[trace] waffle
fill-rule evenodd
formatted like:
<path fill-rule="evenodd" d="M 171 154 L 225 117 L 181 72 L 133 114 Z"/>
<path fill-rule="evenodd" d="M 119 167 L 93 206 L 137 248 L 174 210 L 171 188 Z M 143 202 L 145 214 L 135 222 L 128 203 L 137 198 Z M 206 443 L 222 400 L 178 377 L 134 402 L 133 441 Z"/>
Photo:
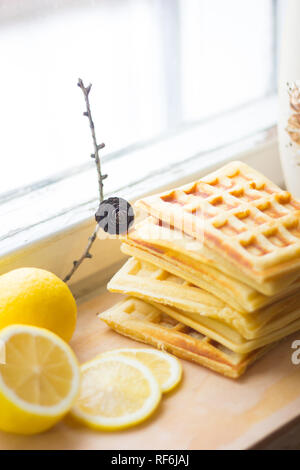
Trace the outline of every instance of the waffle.
<path fill-rule="evenodd" d="M 230 307 L 213 295 L 174 275 L 147 262 L 131 258 L 124 265 L 114 276 L 108 284 L 108 291 L 119 292 L 137 297 L 150 302 L 154 302 L 170 306 L 182 311 L 195 321 L 203 320 L 202 316 L 214 319 L 226 324 L 244 338 L 250 340 L 267 335 L 291 323 L 300 318 L 300 293 L 296 294 L 251 314 L 246 315 Z"/>
<path fill-rule="evenodd" d="M 195 362 L 223 375 L 233 378 L 237 378 L 243 374 L 248 366 L 269 350 L 270 348 L 266 347 L 246 355 L 234 353 L 218 343 L 166 315 L 159 309 L 138 299 L 129 298 L 120 302 L 110 309 L 100 314 L 99 318 L 116 331 L 121 334 L 136 340 L 153 346 L 161 350 L 167 351 L 181 358 Z"/>
<path fill-rule="evenodd" d="M 158 308 L 174 319 L 188 326 L 214 340 L 230 350 L 240 354 L 246 354 L 256 350 L 262 347 L 276 342 L 292 334 L 300 329 L 300 318 L 277 330 L 251 340 L 247 340 L 235 330 L 227 325 L 223 322 L 210 318 L 182 311 L 176 308 L 154 302 L 150 302 L 154 306 Z"/>
<path fill-rule="evenodd" d="M 146 261 L 175 275 L 203 289 L 217 297 L 233 308 L 243 313 L 250 313 L 262 308 L 299 291 L 300 284 L 299 280 L 288 287 L 279 295 L 271 297 L 265 296 L 237 281 L 232 280 L 225 276 L 217 270 L 210 267 L 204 264 L 198 263 L 185 256 L 178 253 L 173 254 L 169 251 L 160 253 L 157 248 L 152 249 L 151 245 L 138 245 L 132 242 L 129 243 L 123 243 L 121 247 L 121 251 L 130 256 Z"/>
<path fill-rule="evenodd" d="M 280 281 L 282 285 L 278 286 L 278 281 L 266 281 L 263 286 L 255 281 L 248 278 L 240 272 L 237 280 L 230 272 L 222 259 L 216 259 L 216 255 L 210 250 L 193 238 L 184 234 L 176 229 L 165 226 L 162 221 L 148 216 L 142 223 L 135 224 L 126 237 L 123 238 L 125 242 L 146 250 L 175 262 L 183 264 L 183 269 L 190 265 L 194 269 L 199 271 L 199 275 L 203 278 L 208 277 L 209 282 L 213 281 L 220 285 L 221 290 L 225 290 L 227 295 L 231 296 L 234 299 L 241 297 L 241 304 L 246 311 L 252 311 L 273 300 L 267 297 L 279 297 L 284 296 L 300 287 L 300 276 L 296 274 Z M 216 268 L 223 264 L 223 272 Z M 258 291 L 263 289 L 264 293 Z"/>
<path fill-rule="evenodd" d="M 259 173 L 241 162 L 233 162 L 200 180 L 177 189 L 142 199 L 136 205 L 153 216 L 197 239 L 210 249 L 210 254 L 218 263 L 218 269 L 225 271 L 229 266 L 233 277 L 238 278 L 243 275 L 259 284 L 261 293 L 265 283 L 271 279 L 274 283 L 274 295 L 282 285 L 294 281 L 300 271 L 300 202 L 274 184 Z"/>

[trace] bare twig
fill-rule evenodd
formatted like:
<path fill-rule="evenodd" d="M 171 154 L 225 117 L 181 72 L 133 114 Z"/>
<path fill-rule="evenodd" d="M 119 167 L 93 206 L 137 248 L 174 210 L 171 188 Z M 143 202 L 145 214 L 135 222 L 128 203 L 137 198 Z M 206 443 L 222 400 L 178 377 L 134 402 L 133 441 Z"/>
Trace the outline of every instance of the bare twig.
<path fill-rule="evenodd" d="M 96 137 L 95 128 L 91 112 L 89 100 L 89 94 L 91 90 L 92 84 L 90 84 L 85 88 L 83 81 L 79 78 L 77 85 L 80 87 L 84 95 L 85 100 L 86 104 L 86 110 L 83 114 L 89 119 L 89 123 L 92 135 L 93 142 L 94 148 L 94 153 L 90 156 L 95 159 L 97 170 L 98 178 L 99 192 L 100 202 L 102 202 L 104 197 L 103 192 L 103 181 L 108 175 L 102 175 L 101 170 L 101 164 L 99 156 L 99 151 L 105 147 L 104 142 L 98 145 Z"/>
<path fill-rule="evenodd" d="M 64 277 L 64 282 L 68 282 L 70 280 L 72 276 L 85 259 L 88 259 L 92 258 L 92 253 L 91 255 L 90 250 L 95 240 L 96 240 L 97 234 L 99 230 L 99 224 L 97 224 L 91 236 L 89 237 L 87 246 L 81 257 L 77 260 L 73 260 L 73 266 L 71 270 L 65 278 Z"/>
<path fill-rule="evenodd" d="M 89 119 L 89 123 L 91 131 L 94 149 L 94 153 L 90 155 L 95 161 L 96 166 L 97 170 L 98 179 L 99 195 L 99 199 L 100 203 L 104 200 L 103 186 L 103 182 L 107 175 L 102 175 L 101 167 L 101 163 L 99 155 L 99 151 L 105 147 L 105 143 L 98 144 L 97 142 L 95 128 L 94 123 L 92 117 L 89 99 L 89 94 L 91 90 L 92 84 L 90 84 L 85 88 L 83 81 L 79 78 L 77 85 L 80 87 L 84 95 L 86 106 L 86 110 L 83 114 Z M 92 258 L 92 254 L 90 252 L 91 248 L 97 237 L 100 226 L 97 224 L 92 234 L 88 239 L 88 243 L 85 250 L 81 256 L 78 260 L 73 261 L 73 267 L 64 279 L 64 282 L 68 282 L 84 260 Z"/>

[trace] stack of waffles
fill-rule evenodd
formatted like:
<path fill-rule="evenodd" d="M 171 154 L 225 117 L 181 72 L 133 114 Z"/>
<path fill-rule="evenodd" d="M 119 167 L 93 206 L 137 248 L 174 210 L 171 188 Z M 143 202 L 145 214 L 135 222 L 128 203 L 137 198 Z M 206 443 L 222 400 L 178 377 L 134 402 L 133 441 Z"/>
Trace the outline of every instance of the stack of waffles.
<path fill-rule="evenodd" d="M 135 225 L 123 241 L 121 250 L 131 257 L 107 285 L 110 291 L 123 293 L 130 296 L 99 316 L 108 325 L 120 333 L 200 364 L 232 378 L 238 378 L 248 366 L 283 338 L 300 329 L 300 202 L 253 169 L 240 162 L 232 162 L 219 170 L 195 182 L 177 189 L 143 199 L 135 204 L 148 215 L 142 221 Z"/>

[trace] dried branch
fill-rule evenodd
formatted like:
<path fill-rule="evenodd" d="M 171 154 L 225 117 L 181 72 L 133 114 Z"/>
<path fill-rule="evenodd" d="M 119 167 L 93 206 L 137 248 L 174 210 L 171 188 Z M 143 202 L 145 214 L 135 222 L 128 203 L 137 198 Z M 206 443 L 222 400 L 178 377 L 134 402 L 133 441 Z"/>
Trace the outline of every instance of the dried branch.
<path fill-rule="evenodd" d="M 86 104 L 86 110 L 83 114 L 89 119 L 89 123 L 92 135 L 93 142 L 94 148 L 94 153 L 90 156 L 95 159 L 96 166 L 97 170 L 98 178 L 99 191 L 100 203 L 102 202 L 104 197 L 103 192 L 103 181 L 108 175 L 102 175 L 101 170 L 101 164 L 99 156 L 99 151 L 105 147 L 104 142 L 98 145 L 97 142 L 94 123 L 92 117 L 89 100 L 89 94 L 91 90 L 92 84 L 89 84 L 86 88 L 84 85 L 82 79 L 79 79 L 77 84 L 81 89 L 84 95 L 85 100 Z"/>
<path fill-rule="evenodd" d="M 83 114 L 89 119 L 89 123 L 91 131 L 94 149 L 94 153 L 90 155 L 95 161 L 97 172 L 98 177 L 99 199 L 100 203 L 104 200 L 103 186 L 103 182 L 107 175 L 102 175 L 101 167 L 101 163 L 99 155 L 99 151 L 105 147 L 105 143 L 98 144 L 97 142 L 95 128 L 92 116 L 89 99 L 89 94 L 91 90 L 92 84 L 90 84 L 85 88 L 83 81 L 79 78 L 77 85 L 80 87 L 84 95 L 86 106 L 86 110 Z M 64 279 L 64 282 L 68 282 L 84 260 L 92 258 L 92 254 L 90 252 L 91 248 L 97 237 L 97 234 L 100 228 L 99 224 L 97 224 L 91 236 L 89 237 L 87 246 L 81 257 L 77 260 L 73 260 L 73 266 L 71 270 Z"/>
<path fill-rule="evenodd" d="M 90 250 L 95 240 L 96 240 L 97 234 L 99 230 L 99 224 L 97 224 L 92 235 L 89 237 L 87 246 L 81 257 L 77 260 L 73 260 L 73 266 L 71 270 L 65 278 L 64 277 L 64 282 L 68 282 L 70 280 L 72 276 L 85 259 L 91 259 L 92 257 L 92 253 L 91 255 Z"/>

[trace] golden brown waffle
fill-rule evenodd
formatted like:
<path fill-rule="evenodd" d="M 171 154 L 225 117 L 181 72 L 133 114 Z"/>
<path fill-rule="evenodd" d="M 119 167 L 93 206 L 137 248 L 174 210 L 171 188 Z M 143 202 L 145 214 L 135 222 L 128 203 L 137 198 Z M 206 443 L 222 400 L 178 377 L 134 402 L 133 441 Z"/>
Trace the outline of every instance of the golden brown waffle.
<path fill-rule="evenodd" d="M 300 330 L 300 319 L 293 321 L 287 325 L 269 333 L 251 340 L 247 340 L 235 330 L 227 325 L 223 322 L 210 318 L 196 314 L 192 314 L 189 312 L 184 312 L 176 308 L 154 302 L 150 303 L 176 320 L 188 326 L 218 342 L 230 350 L 242 354 L 246 354 L 264 346 L 269 345 L 286 337 L 299 330 Z"/>
<path fill-rule="evenodd" d="M 155 217 L 181 230 L 200 241 L 204 234 L 204 245 L 211 249 L 220 259 L 231 265 L 236 277 L 242 272 L 249 278 L 263 285 L 267 279 L 294 279 L 295 273 L 299 273 L 300 265 L 300 202 L 284 191 L 255 170 L 240 162 L 232 162 L 215 172 L 198 181 L 174 190 L 140 200 L 136 205 Z M 224 270 L 223 263 L 217 269 Z"/>
<path fill-rule="evenodd" d="M 133 227 L 124 239 L 125 242 L 146 250 L 158 256 L 166 258 L 171 262 L 181 264 L 183 269 L 192 269 L 199 272 L 200 277 L 203 279 L 207 278 L 210 283 L 216 281 L 222 291 L 236 302 L 237 298 L 241 298 L 241 306 L 247 311 L 251 311 L 273 301 L 270 297 L 282 297 L 286 295 L 290 292 L 295 291 L 300 287 L 300 277 L 296 274 L 280 281 L 268 280 L 262 285 L 253 280 L 246 277 L 241 271 L 236 279 L 223 259 L 217 259 L 215 254 L 210 250 L 193 238 L 184 234 L 176 229 L 167 227 L 160 221 L 152 217 L 148 217 Z M 223 271 L 218 269 L 219 265 L 223 265 Z M 226 297 L 223 300 L 227 301 Z"/>
<path fill-rule="evenodd" d="M 267 335 L 284 327 L 299 319 L 300 315 L 300 292 L 256 312 L 246 315 L 230 307 L 213 295 L 174 275 L 147 262 L 131 258 L 124 265 L 114 276 L 108 284 L 108 289 L 113 292 L 119 292 L 137 297 L 147 301 L 168 305 L 184 312 L 189 318 L 201 323 L 203 316 L 216 320 L 227 325 L 244 338 L 250 340 Z"/>
<path fill-rule="evenodd" d="M 233 378 L 237 378 L 243 374 L 248 366 L 260 357 L 270 349 L 269 347 L 261 349 L 247 355 L 234 353 L 223 346 L 192 329 L 178 322 L 166 315 L 160 310 L 149 304 L 140 300 L 132 298 L 128 298 L 120 302 L 110 309 L 100 314 L 99 318 L 116 331 L 121 334 L 136 340 L 153 346 L 161 350 L 167 351 L 181 358 L 195 362 L 226 376 Z"/>
<path fill-rule="evenodd" d="M 218 271 L 204 264 L 198 263 L 183 255 L 163 251 L 162 254 L 158 252 L 157 248 L 152 248 L 151 245 L 142 246 L 128 240 L 128 243 L 123 243 L 121 247 L 121 251 L 128 255 L 148 262 L 177 276 L 211 293 L 233 308 L 243 313 L 250 313 L 262 308 L 299 291 L 300 284 L 299 280 L 292 285 L 288 287 L 279 295 L 271 297 L 265 296 L 243 284 L 229 278 Z"/>

